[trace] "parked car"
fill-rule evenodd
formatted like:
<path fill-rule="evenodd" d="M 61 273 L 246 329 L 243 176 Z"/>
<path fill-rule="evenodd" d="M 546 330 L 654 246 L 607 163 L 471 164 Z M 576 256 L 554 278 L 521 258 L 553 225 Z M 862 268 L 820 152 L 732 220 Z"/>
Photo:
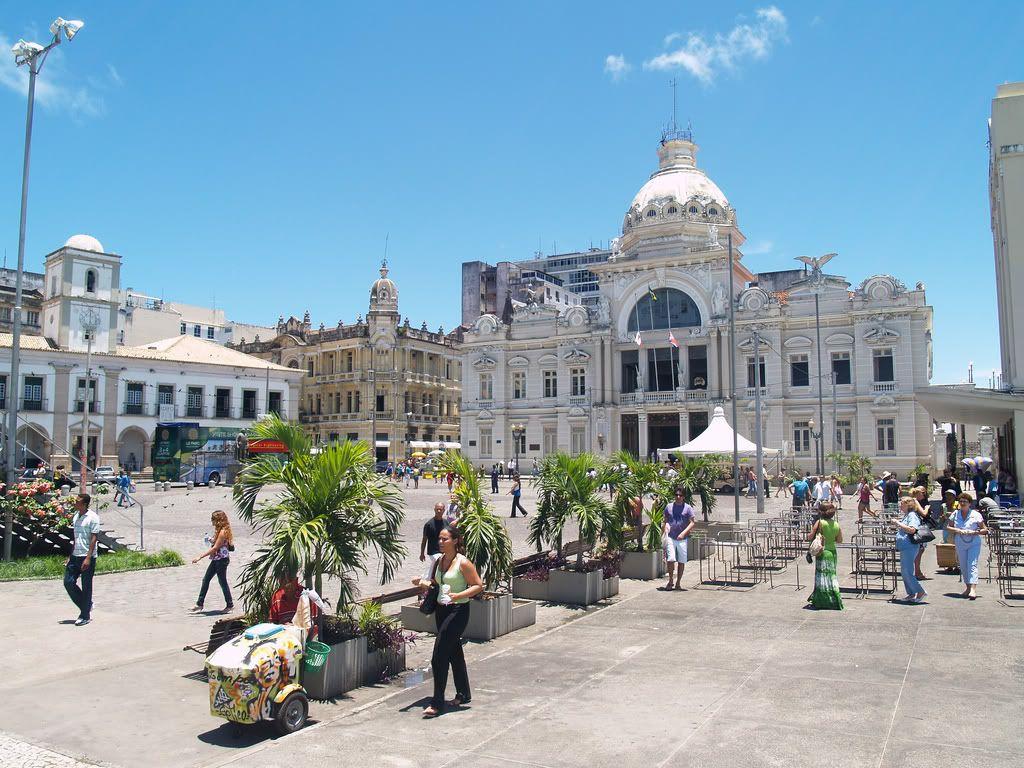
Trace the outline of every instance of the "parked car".
<path fill-rule="evenodd" d="M 93 476 L 93 482 L 97 484 L 113 484 L 116 479 L 116 471 L 113 466 L 104 465 L 96 467 Z"/>

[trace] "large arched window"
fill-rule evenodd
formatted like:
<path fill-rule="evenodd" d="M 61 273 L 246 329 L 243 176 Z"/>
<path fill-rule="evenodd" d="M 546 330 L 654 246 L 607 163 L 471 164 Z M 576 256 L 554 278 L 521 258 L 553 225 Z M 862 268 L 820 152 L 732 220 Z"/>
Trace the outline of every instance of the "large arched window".
<path fill-rule="evenodd" d="M 658 288 L 653 290 L 653 298 L 650 290 L 636 303 L 629 317 L 628 328 L 630 332 L 662 329 L 692 327 L 701 325 L 700 311 L 691 297 L 682 291 L 672 288 Z"/>
<path fill-rule="evenodd" d="M 86 287 L 85 289 L 87 293 L 96 293 L 96 272 L 91 269 L 86 271 Z"/>

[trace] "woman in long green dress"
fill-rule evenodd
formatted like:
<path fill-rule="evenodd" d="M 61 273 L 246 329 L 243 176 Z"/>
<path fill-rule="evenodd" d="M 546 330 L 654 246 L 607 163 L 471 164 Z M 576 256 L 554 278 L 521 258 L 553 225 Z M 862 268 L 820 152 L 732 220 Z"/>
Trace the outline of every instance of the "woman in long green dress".
<path fill-rule="evenodd" d="M 808 537 L 809 542 L 820 533 L 824 549 L 816 558 L 815 569 L 814 590 L 809 599 L 814 608 L 821 609 L 842 610 L 844 606 L 841 597 L 837 575 L 837 555 L 836 544 L 843 541 L 841 528 L 835 519 L 836 509 L 833 503 L 823 503 L 819 511 L 820 517 L 811 530 Z"/>

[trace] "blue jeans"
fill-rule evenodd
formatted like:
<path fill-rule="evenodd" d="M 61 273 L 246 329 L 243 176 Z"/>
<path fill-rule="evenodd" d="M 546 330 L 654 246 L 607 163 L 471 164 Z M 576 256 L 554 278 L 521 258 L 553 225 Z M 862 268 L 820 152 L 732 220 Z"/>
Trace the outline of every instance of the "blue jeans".
<path fill-rule="evenodd" d="M 915 560 L 921 545 L 907 541 L 897 544 L 900 560 L 900 568 L 902 578 L 907 594 L 911 596 L 925 592 L 915 575 Z"/>
<path fill-rule="evenodd" d="M 82 565 L 85 558 L 81 557 L 71 556 L 65 569 L 64 584 L 66 590 L 80 612 L 80 618 L 89 620 L 92 606 L 92 586 L 95 567 L 95 557 L 91 558 L 88 570 L 82 570 Z M 80 578 L 81 588 L 77 583 Z"/>

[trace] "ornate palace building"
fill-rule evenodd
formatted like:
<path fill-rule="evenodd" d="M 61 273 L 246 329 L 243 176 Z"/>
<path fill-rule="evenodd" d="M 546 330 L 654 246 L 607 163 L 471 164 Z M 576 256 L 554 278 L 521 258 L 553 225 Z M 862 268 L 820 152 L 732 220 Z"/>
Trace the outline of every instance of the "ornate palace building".
<path fill-rule="evenodd" d="M 814 471 L 816 453 L 857 453 L 871 457 L 876 468 L 904 472 L 931 459 L 933 424 L 913 393 L 930 380 L 932 312 L 921 284 L 909 290 L 897 277 L 875 274 L 854 285 L 842 277 L 821 272 L 825 258 L 807 268 L 753 274 L 744 264 L 738 215 L 717 185 L 696 164 L 697 147 L 688 131 L 670 130 L 658 145 L 658 168 L 631 201 L 608 255 L 585 266 L 596 278 L 599 294 L 584 304 L 565 306 L 528 300 L 503 312 L 482 313 L 470 324 L 461 350 L 465 369 L 462 415 L 462 448 L 478 465 L 519 456 L 525 463 L 556 450 L 607 454 L 622 448 L 643 456 L 684 443 L 706 429 L 714 406 L 728 401 L 730 354 L 735 349 L 739 431 L 754 438 L 755 385 L 760 374 L 764 444 L 783 450 L 788 464 Z M 729 298 L 736 303 L 736 336 L 729 331 Z M 733 280 L 729 274 L 729 242 L 734 256 Z M 755 331 L 761 352 L 754 360 Z"/>
<path fill-rule="evenodd" d="M 398 310 L 398 291 L 384 263 L 380 270 L 380 278 L 371 285 L 369 307 L 365 321 L 361 315 L 355 323 L 312 329 L 308 311 L 301 321 L 294 317 L 279 320 L 275 338 L 232 345 L 238 350 L 305 372 L 300 387 L 299 418 L 316 441 L 323 443 L 341 440 L 373 440 L 378 460 L 405 459 L 413 450 L 458 446 L 461 381 L 460 332 L 428 331 L 425 322 L 420 329 L 412 327 L 407 317 L 403 323 Z"/>

